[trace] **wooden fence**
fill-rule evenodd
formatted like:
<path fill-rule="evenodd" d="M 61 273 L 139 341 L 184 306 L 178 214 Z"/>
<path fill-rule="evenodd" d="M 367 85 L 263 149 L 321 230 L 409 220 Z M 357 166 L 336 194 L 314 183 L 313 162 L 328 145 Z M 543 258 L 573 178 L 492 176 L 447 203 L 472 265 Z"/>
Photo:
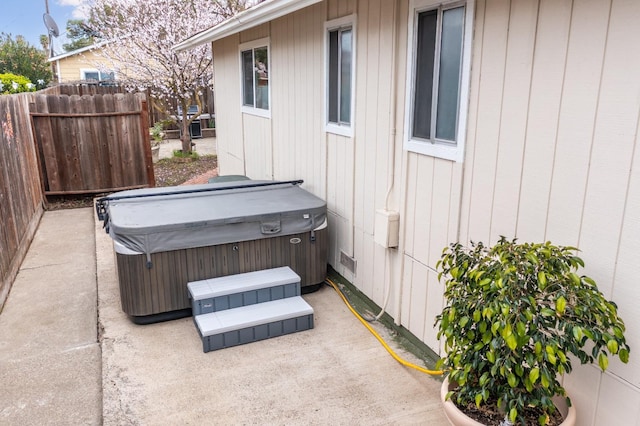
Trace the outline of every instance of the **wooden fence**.
<path fill-rule="evenodd" d="M 148 128 L 149 128 L 146 100 L 143 94 L 72 95 L 38 94 L 29 108 L 35 137 L 44 191 L 45 195 L 89 194 L 144 187 L 155 185 Z"/>
<path fill-rule="evenodd" d="M 33 98 L 33 94 L 0 95 L 0 311 L 2 307 L 28 248 L 32 240 L 43 212 L 43 195 L 39 176 L 36 152 L 29 119 L 29 104 Z"/>

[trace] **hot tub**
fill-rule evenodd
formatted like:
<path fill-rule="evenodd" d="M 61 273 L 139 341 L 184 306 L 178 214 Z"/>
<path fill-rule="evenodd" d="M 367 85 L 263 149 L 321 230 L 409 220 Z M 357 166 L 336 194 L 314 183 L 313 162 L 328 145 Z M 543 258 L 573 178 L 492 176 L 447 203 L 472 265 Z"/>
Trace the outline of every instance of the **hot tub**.
<path fill-rule="evenodd" d="M 300 181 L 280 182 L 248 181 L 214 183 L 186 187 L 154 188 L 119 192 L 98 200 L 96 208 L 106 230 L 113 240 L 118 276 L 122 309 L 135 323 L 149 323 L 191 315 L 187 286 L 188 282 L 228 275 L 284 266 L 288 266 L 300 276 L 303 293 L 318 287 L 326 278 L 328 237 L 326 227 L 326 202 L 299 187 Z"/>

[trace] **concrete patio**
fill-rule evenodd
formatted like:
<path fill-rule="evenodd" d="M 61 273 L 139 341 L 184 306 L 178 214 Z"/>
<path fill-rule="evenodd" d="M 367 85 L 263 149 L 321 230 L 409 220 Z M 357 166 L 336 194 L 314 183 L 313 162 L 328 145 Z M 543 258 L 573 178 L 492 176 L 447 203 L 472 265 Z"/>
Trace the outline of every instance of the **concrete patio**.
<path fill-rule="evenodd" d="M 440 381 L 398 364 L 348 310 L 333 290 L 327 287 L 304 297 L 315 310 L 315 329 L 205 354 L 191 318 L 143 326 L 133 324 L 121 310 L 111 240 L 102 230 L 91 208 L 46 212 L 0 317 L 0 424 L 19 425 L 67 424 L 118 425 L 249 424 L 289 425 L 294 424 L 364 424 L 371 425 L 408 424 L 447 425 L 439 403 Z M 396 347 L 400 355 L 420 364 L 412 355 Z M 382 328 L 383 337 L 392 344 L 392 336 Z"/>

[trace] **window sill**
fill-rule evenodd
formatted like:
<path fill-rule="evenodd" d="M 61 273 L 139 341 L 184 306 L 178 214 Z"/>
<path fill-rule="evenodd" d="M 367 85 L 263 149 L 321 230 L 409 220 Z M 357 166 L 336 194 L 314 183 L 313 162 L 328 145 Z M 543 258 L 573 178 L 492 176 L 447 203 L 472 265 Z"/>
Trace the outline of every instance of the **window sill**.
<path fill-rule="evenodd" d="M 457 162 L 463 162 L 463 150 L 459 143 L 457 146 L 427 142 L 425 141 L 407 140 L 404 145 L 405 150 L 421 154 Z"/>
<path fill-rule="evenodd" d="M 246 106 L 242 106 L 241 111 L 246 114 L 257 116 L 271 119 L 270 110 L 268 110 L 257 108 L 250 107 Z"/>
<path fill-rule="evenodd" d="M 334 134 L 346 137 L 353 137 L 353 131 L 352 127 L 342 126 L 330 123 L 329 123 L 325 125 L 325 132 Z"/>

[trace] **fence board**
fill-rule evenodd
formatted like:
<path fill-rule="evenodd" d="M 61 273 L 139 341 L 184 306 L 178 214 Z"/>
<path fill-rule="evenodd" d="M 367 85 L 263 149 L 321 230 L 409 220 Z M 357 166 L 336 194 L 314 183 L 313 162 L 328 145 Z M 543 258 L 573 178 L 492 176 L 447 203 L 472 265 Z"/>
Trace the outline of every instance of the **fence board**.
<path fill-rule="evenodd" d="M 49 195 L 110 192 L 116 190 L 151 186 L 155 185 L 148 132 L 147 106 L 143 95 L 117 93 L 88 95 L 92 90 L 65 90 L 83 94 L 60 94 L 36 95 L 36 101 L 31 110 L 31 115 L 42 168 L 45 194 Z"/>
<path fill-rule="evenodd" d="M 29 117 L 29 103 L 32 99 L 29 94 L 0 96 L 0 310 L 5 301 L 12 283 L 34 234 L 43 211 L 43 197 Z"/>

